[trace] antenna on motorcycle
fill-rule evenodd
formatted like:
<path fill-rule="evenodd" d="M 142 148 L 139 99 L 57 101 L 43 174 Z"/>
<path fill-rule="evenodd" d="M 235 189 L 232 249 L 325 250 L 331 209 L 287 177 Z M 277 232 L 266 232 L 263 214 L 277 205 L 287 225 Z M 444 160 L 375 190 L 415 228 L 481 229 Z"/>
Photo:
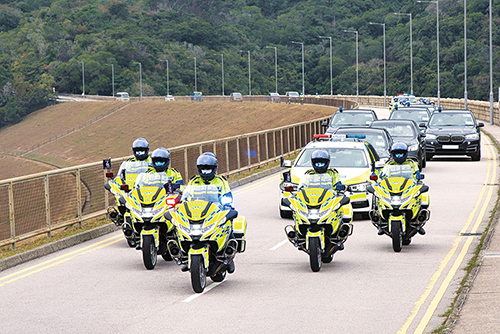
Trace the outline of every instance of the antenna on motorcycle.
<path fill-rule="evenodd" d="M 111 170 L 111 158 L 107 159 L 104 159 L 103 162 L 103 169 L 107 170 L 106 173 L 106 177 L 109 178 L 113 178 L 114 176 L 114 175 Z"/>

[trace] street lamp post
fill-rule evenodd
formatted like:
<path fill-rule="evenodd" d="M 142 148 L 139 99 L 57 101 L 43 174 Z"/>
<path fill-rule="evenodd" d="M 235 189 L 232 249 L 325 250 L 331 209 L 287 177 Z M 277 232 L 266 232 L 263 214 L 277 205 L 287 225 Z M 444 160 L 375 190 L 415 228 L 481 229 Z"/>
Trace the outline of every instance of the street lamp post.
<path fill-rule="evenodd" d="M 467 42 L 466 23 L 466 0 L 464 0 L 464 108 L 467 109 Z"/>
<path fill-rule="evenodd" d="M 248 54 L 248 71 L 249 87 L 249 96 L 251 96 L 251 70 L 250 55 L 250 51 L 245 51 L 241 50 L 238 52 L 247 52 Z"/>
<path fill-rule="evenodd" d="M 278 89 L 277 76 L 277 47 L 272 47 L 266 46 L 266 48 L 274 48 L 275 50 L 275 92 L 278 93 Z"/>
<path fill-rule="evenodd" d="M 437 35 L 436 40 L 437 38 L 437 88 L 438 108 L 440 105 L 440 73 L 439 68 L 440 70 L 439 50 L 439 1 L 417 1 L 417 3 L 435 3 L 436 5 L 436 19 Z"/>
<path fill-rule="evenodd" d="M 344 32 L 351 33 L 355 33 L 356 35 L 356 103 L 359 104 L 359 80 L 358 71 L 358 31 L 356 30 L 344 30 Z"/>
<path fill-rule="evenodd" d="M 135 61 L 133 62 L 139 64 L 140 70 L 140 99 L 139 99 L 141 102 L 142 98 L 142 64 L 139 62 L 135 62 Z"/>
<path fill-rule="evenodd" d="M 169 62 L 166 58 L 164 61 L 166 62 L 167 78 L 167 95 L 171 95 L 169 93 Z"/>
<path fill-rule="evenodd" d="M 490 107 L 490 124 L 492 125 L 494 124 L 493 111 L 493 70 L 492 65 L 493 67 L 492 60 L 493 62 L 492 51 L 492 0 L 489 0 L 489 54 L 490 62 L 489 66 L 490 72 L 490 91 L 489 95 Z"/>
<path fill-rule="evenodd" d="M 383 27 L 383 53 L 384 71 L 384 108 L 386 105 L 386 62 L 386 55 L 385 36 L 385 23 L 377 23 L 369 22 L 370 25 L 379 25 Z"/>
<path fill-rule="evenodd" d="M 412 95 L 414 94 L 413 85 L 413 63 L 412 40 L 412 13 L 394 13 L 394 15 L 399 15 L 397 16 L 404 15 L 409 16 L 410 20 L 409 22 L 410 24 L 410 68 L 411 84 L 410 91 Z"/>
<path fill-rule="evenodd" d="M 304 65 L 304 43 L 302 42 L 298 42 L 292 41 L 291 43 L 297 44 L 301 44 L 302 56 L 302 96 L 305 96 L 305 85 L 304 80 L 305 82 Z"/>
<path fill-rule="evenodd" d="M 111 65 L 112 71 L 112 94 L 113 98 L 115 96 L 114 89 L 114 64 L 108 64 L 106 65 Z"/>
<path fill-rule="evenodd" d="M 224 61 L 223 54 L 219 54 L 221 55 L 221 71 L 222 87 L 222 96 L 224 96 Z"/>
<path fill-rule="evenodd" d="M 319 38 L 328 39 L 329 39 L 330 47 L 330 83 L 331 89 L 330 93 L 332 99 L 333 97 L 333 79 L 332 62 L 332 37 L 323 36 L 319 36 Z"/>
<path fill-rule="evenodd" d="M 85 94 L 85 82 L 84 67 L 84 63 L 85 62 L 81 61 L 82 65 L 82 95 L 84 98 Z"/>

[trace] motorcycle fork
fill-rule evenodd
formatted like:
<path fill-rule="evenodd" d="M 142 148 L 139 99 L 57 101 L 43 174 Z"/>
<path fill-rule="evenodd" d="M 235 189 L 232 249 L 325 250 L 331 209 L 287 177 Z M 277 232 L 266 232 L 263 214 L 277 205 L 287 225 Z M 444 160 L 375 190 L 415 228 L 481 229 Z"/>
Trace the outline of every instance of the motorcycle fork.
<path fill-rule="evenodd" d="M 404 214 L 403 214 L 396 216 L 391 215 L 389 216 L 388 225 L 388 229 L 390 233 L 392 230 L 392 226 L 393 222 L 400 222 L 401 224 L 401 230 L 402 234 L 405 234 L 406 232 L 406 219 Z"/>
<path fill-rule="evenodd" d="M 325 240 L 324 231 L 322 228 L 321 230 L 314 232 L 308 230 L 306 234 L 306 249 L 309 249 L 309 242 L 310 238 L 317 237 L 320 239 L 321 249 L 323 252 L 325 248 Z"/>
<path fill-rule="evenodd" d="M 141 231 L 140 246 L 142 249 L 143 245 L 143 240 L 145 235 L 152 235 L 154 239 L 156 249 L 157 248 L 159 247 L 159 227 L 157 226 L 152 227 L 154 228 L 149 229 L 145 229 L 145 226 Z"/>

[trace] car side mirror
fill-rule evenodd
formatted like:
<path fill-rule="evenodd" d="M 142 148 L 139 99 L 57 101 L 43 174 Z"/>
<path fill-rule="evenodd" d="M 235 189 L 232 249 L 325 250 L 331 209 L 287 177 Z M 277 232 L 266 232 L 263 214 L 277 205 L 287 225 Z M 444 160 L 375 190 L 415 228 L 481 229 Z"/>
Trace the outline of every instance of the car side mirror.
<path fill-rule="evenodd" d="M 292 167 L 292 163 L 291 160 L 282 160 L 281 167 L 290 168 Z"/>
<path fill-rule="evenodd" d="M 375 168 L 378 169 L 383 168 L 385 164 L 383 161 L 376 161 L 375 164 Z"/>
<path fill-rule="evenodd" d="M 323 121 L 321 124 L 322 127 L 327 127 L 328 126 L 328 122 L 327 121 Z"/>
<path fill-rule="evenodd" d="M 484 123 L 480 122 L 479 124 L 478 122 L 478 127 L 484 127 Z"/>
<path fill-rule="evenodd" d="M 426 123 L 422 122 L 423 123 L 419 123 L 419 127 L 423 128 L 427 128 L 427 127 Z"/>

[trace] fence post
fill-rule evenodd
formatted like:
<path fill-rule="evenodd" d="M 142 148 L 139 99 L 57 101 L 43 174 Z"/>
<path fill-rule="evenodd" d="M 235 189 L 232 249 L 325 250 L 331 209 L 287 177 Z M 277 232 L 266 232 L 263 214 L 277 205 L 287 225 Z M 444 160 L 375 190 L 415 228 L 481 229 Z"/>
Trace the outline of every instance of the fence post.
<path fill-rule="evenodd" d="M 76 183 L 77 197 L 77 213 L 79 221 L 79 228 L 82 228 L 82 206 L 81 185 L 81 181 L 80 183 L 81 177 L 81 171 L 79 167 L 76 172 L 76 179 L 77 185 Z M 109 191 L 105 190 L 105 208 L 107 209 L 109 204 L 108 199 L 108 192 Z M 106 215 L 108 215 L 107 212 Z"/>
<path fill-rule="evenodd" d="M 14 204 L 13 187 L 13 183 L 11 182 L 10 181 L 8 189 L 9 197 L 9 209 L 10 225 L 10 229 L 12 241 L 12 249 L 15 250 L 16 248 L 16 244 L 15 239 L 16 235 L 15 230 L 15 223 Z"/>
<path fill-rule="evenodd" d="M 250 138 L 251 137 L 247 136 L 247 148 L 248 166 L 252 165 L 251 164 L 251 157 L 250 142 Z"/>
<path fill-rule="evenodd" d="M 266 161 L 270 160 L 269 159 L 269 151 L 268 134 L 270 133 L 266 132 L 265 134 L 265 138 L 266 152 Z"/>
<path fill-rule="evenodd" d="M 225 150 L 226 160 L 226 164 L 227 170 L 226 168 L 226 173 L 229 175 L 230 168 L 229 157 L 228 140 L 226 140 L 225 143 Z"/>
<path fill-rule="evenodd" d="M 259 133 L 256 137 L 257 143 L 257 152 L 258 162 L 259 166 L 261 161 L 260 152 L 260 135 Z"/>
<path fill-rule="evenodd" d="M 238 138 L 236 139 L 237 147 L 237 164 L 238 170 L 241 169 L 241 165 L 240 152 L 240 139 Z"/>
<path fill-rule="evenodd" d="M 282 156 L 284 155 L 283 144 L 283 131 L 281 128 L 280 133 L 280 146 L 281 144 L 280 152 Z"/>
<path fill-rule="evenodd" d="M 187 147 L 185 147 L 184 150 L 184 157 L 185 173 L 185 179 L 188 180 L 189 180 L 188 163 Z"/>
<path fill-rule="evenodd" d="M 49 179 L 48 175 L 45 175 L 44 179 L 45 197 L 46 220 L 47 224 L 48 231 L 47 235 L 49 239 L 51 236 L 51 227 L 50 212 L 50 208 L 49 189 Z"/>

